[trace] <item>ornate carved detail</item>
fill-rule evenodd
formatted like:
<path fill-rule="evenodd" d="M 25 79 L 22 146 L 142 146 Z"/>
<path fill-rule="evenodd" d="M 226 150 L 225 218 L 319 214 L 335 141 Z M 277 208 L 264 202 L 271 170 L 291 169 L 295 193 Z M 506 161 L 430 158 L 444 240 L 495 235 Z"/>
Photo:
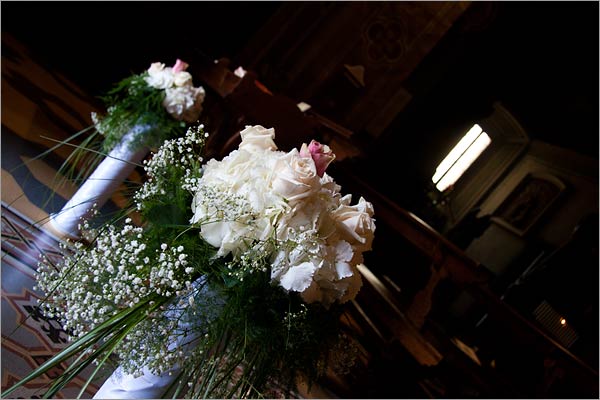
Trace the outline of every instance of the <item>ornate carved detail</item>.
<path fill-rule="evenodd" d="M 368 56 L 371 61 L 377 62 L 396 63 L 406 52 L 406 28 L 404 23 L 398 18 L 390 18 L 380 17 L 366 27 L 364 34 L 366 42 Z"/>

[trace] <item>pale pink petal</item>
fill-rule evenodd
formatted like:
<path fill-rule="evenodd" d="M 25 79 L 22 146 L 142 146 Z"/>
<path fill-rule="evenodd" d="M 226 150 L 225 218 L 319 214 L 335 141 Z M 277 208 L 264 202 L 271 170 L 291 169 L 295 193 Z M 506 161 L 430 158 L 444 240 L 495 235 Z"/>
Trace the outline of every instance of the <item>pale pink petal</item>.
<path fill-rule="evenodd" d="M 173 72 L 175 73 L 186 70 L 187 69 L 189 65 L 183 61 L 179 59 L 177 59 L 175 64 L 173 67 Z"/>

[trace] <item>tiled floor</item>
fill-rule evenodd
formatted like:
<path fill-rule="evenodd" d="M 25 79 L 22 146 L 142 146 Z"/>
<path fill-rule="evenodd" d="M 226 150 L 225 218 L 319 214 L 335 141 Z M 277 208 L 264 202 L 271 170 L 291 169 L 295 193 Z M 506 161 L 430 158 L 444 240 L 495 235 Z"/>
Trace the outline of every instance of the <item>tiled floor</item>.
<path fill-rule="evenodd" d="M 1 190 L 2 252 L 1 266 L 2 318 L 1 386 L 3 391 L 41 364 L 66 345 L 66 334 L 57 321 L 46 318 L 37 311 L 37 299 L 41 294 L 33 290 L 35 283 L 34 275 L 39 255 L 43 254 L 57 261 L 61 258 L 58 248 L 59 239 L 46 224 L 49 214 L 59 211 L 78 188 L 74 183 L 56 184 L 57 170 L 72 149 L 66 146 L 59 147 L 43 157 L 37 158 L 41 153 L 90 124 L 89 112 L 96 110 L 93 101 L 62 77 L 44 69 L 22 45 L 3 33 L 2 38 L 2 123 L 1 142 L 2 184 Z M 40 398 L 51 379 L 61 372 L 63 366 L 54 369 L 11 394 L 11 398 Z M 74 380 L 58 394 L 58 398 L 76 398 L 84 381 L 85 374 Z M 117 193 L 107 204 L 105 210 L 116 210 L 124 199 Z M 81 395 L 89 399 L 96 391 L 99 385 L 93 384 Z M 105 376 L 99 376 L 96 381 L 101 382 Z"/>
<path fill-rule="evenodd" d="M 68 337 L 58 321 L 45 317 L 39 312 L 37 299 L 43 295 L 34 290 L 35 282 L 34 275 L 39 255 L 43 254 L 56 262 L 61 258 L 57 238 L 37 228 L 32 221 L 2 204 L 2 268 L 1 272 L 2 290 L 2 390 L 10 387 L 29 372 L 40 365 L 66 346 Z M 57 376 L 66 366 L 61 365 L 14 392 L 10 397 L 17 398 L 38 398 L 52 378 Z M 73 381 L 60 393 L 60 397 L 76 398 L 84 381 L 85 374 Z M 82 397 L 91 397 L 97 389 L 97 385 L 90 385 Z"/>

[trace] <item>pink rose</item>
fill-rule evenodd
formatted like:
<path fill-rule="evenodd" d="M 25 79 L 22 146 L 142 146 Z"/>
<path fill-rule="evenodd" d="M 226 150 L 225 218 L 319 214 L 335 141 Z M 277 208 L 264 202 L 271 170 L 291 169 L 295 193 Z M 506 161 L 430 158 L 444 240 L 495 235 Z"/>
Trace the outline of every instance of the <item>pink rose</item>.
<path fill-rule="evenodd" d="M 177 59 L 175 64 L 172 69 L 173 69 L 174 74 L 175 73 L 183 71 L 187 69 L 189 65 L 181 60 L 179 59 Z"/>
<path fill-rule="evenodd" d="M 308 146 L 304 143 L 301 148 L 300 153 L 301 157 L 312 157 L 315 164 L 318 176 L 322 177 L 329 164 L 336 158 L 329 146 L 321 144 L 313 139 Z"/>

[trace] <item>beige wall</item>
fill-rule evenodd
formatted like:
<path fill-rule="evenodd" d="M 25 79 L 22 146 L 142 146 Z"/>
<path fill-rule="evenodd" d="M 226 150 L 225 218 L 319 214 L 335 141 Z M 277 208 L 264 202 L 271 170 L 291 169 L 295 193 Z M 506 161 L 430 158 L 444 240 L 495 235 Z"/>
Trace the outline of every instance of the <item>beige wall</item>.
<path fill-rule="evenodd" d="M 560 245 L 566 241 L 581 218 L 589 214 L 598 212 L 598 164 L 597 160 L 540 141 L 532 141 L 526 152 L 514 165 L 508 173 L 490 193 L 482 203 L 480 215 L 489 214 L 493 215 L 501 204 L 524 177 L 530 173 L 549 174 L 557 178 L 565 184 L 565 190 L 557 200 L 540 218 L 526 235 L 515 233 L 494 221 L 480 238 L 474 240 L 466 251 L 471 257 L 482 263 L 496 274 L 502 274 L 507 266 L 524 250 L 528 243 L 542 242 L 554 247 Z"/>

